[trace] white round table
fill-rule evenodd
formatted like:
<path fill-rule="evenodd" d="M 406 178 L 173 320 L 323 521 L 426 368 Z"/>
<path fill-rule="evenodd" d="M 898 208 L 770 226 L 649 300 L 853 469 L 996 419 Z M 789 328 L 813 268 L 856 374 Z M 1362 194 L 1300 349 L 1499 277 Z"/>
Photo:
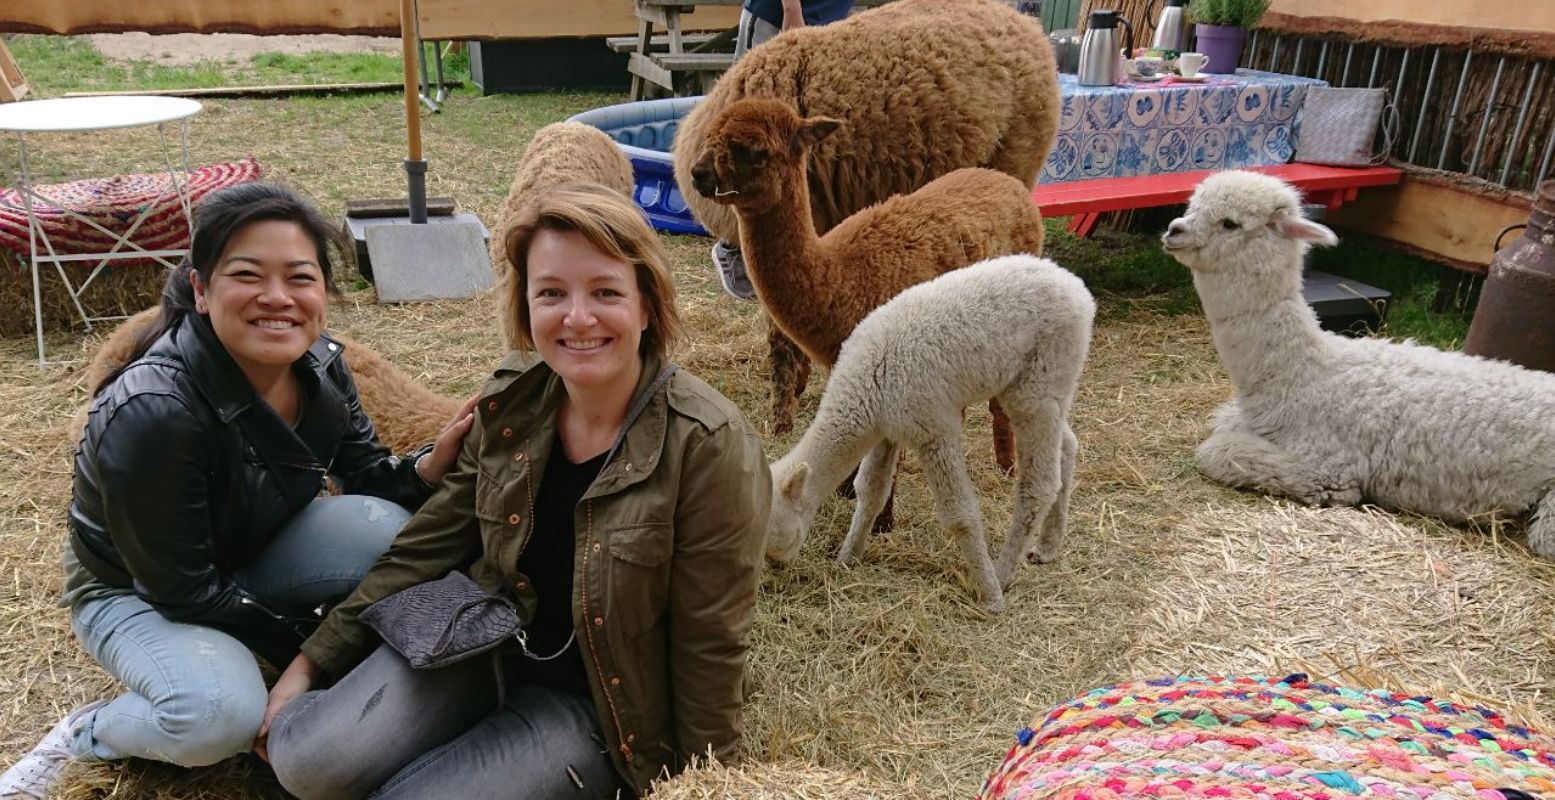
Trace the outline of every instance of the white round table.
<path fill-rule="evenodd" d="M 199 102 L 184 98 L 149 96 L 105 96 L 35 100 L 0 105 L 0 133 L 15 133 L 18 142 L 19 168 L 16 188 L 23 201 L 28 220 L 35 325 L 40 366 L 45 365 L 39 263 L 52 263 L 87 329 L 95 322 L 123 318 L 90 315 L 81 302 L 81 294 L 111 261 L 125 258 L 154 259 L 169 267 L 188 250 L 147 250 L 130 241 L 130 237 L 168 193 L 161 194 L 127 225 L 125 234 L 109 231 L 38 192 L 32 181 L 27 160 L 27 141 L 29 136 L 111 130 L 155 125 L 172 192 L 177 194 L 187 223 L 193 228 L 187 186 L 190 172 L 188 150 L 188 120 L 203 109 Z M 58 253 L 35 213 L 34 202 L 61 207 L 66 213 L 116 239 L 109 251 L 98 253 Z M 63 263 L 97 261 L 96 267 L 78 287 L 71 282 L 63 267 Z M 181 169 L 175 164 L 165 132 L 166 124 L 180 122 Z"/>

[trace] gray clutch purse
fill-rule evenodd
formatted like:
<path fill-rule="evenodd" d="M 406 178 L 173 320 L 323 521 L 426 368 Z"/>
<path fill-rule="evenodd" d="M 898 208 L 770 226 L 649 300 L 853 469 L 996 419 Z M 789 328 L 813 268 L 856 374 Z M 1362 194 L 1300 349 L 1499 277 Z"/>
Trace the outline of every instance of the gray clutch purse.
<path fill-rule="evenodd" d="M 491 650 L 520 631 L 521 625 L 517 610 L 507 599 L 489 594 L 461 571 L 452 571 L 442 578 L 413 586 L 375 602 L 361 613 L 360 619 L 378 633 L 383 640 L 404 656 L 414 669 L 434 669 L 456 663 Z"/>

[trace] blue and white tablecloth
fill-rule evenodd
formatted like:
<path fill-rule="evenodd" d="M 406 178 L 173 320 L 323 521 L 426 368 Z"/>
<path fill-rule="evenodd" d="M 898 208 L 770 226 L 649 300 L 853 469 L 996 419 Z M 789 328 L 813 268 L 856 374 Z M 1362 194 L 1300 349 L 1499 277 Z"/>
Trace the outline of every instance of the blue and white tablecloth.
<path fill-rule="evenodd" d="M 1075 74 L 1059 74 L 1062 109 L 1057 138 L 1038 183 L 1286 164 L 1293 152 L 1297 116 L 1309 87 L 1328 85 L 1321 80 L 1243 69 L 1235 75 L 1213 75 L 1204 83 L 1173 82 L 1172 78 L 1156 83 L 1131 83 L 1102 87 L 1079 86 Z"/>

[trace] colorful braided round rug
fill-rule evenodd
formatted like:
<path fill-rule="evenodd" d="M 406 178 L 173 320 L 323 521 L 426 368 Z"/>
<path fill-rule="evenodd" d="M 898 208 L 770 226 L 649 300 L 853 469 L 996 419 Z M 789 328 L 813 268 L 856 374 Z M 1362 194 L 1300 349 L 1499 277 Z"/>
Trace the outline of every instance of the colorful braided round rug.
<path fill-rule="evenodd" d="M 51 201 L 45 204 L 34 199 L 33 211 L 58 254 L 103 252 L 112 245 L 114 237 L 65 212 L 66 208 L 115 233 L 123 234 L 138 216 L 149 207 L 151 211 L 134 232 L 130 240 L 146 250 L 182 249 L 188 246 L 189 227 L 168 172 L 85 179 L 67 183 L 35 186 L 35 191 Z M 187 189 L 191 203 L 220 188 L 259 179 L 262 171 L 258 163 L 252 158 L 195 167 L 188 176 Z M 15 188 L 0 188 L 0 247 L 26 257 L 30 252 L 27 212 L 22 196 Z"/>
<path fill-rule="evenodd" d="M 1349 798 L 1520 800 L 1555 797 L 1555 739 L 1510 722 L 1488 708 L 1381 690 L 1359 690 L 1313 683 L 1300 673 L 1280 680 L 1249 677 L 1194 677 L 1130 683 L 1098 689 L 1059 705 L 1021 732 L 1000 766 L 986 779 L 978 800 L 1110 800 L 1114 798 L 1252 798 L 1276 800 L 1341 800 Z"/>

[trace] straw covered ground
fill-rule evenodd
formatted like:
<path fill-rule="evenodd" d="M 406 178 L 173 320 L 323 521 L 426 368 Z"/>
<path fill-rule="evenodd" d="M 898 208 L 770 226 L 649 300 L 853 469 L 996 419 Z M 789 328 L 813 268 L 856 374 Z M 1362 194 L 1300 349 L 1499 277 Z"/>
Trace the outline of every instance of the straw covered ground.
<path fill-rule="evenodd" d="M 1190 460 L 1208 413 L 1231 393 L 1201 317 L 1149 295 L 1103 294 L 1095 343 L 1074 416 L 1082 447 L 1069 536 L 1059 563 L 1024 569 L 1010 594 L 1010 611 L 994 619 L 978 611 L 956 549 L 936 528 L 925 487 L 910 456 L 902 467 L 895 532 L 870 540 L 862 566 L 842 570 L 830 559 L 846 526 L 849 501 L 828 500 L 799 562 L 763 576 L 750 664 L 744 770 L 700 769 L 662 791 L 663 798 L 963 798 L 973 794 L 1020 727 L 1050 704 L 1094 686 L 1153 675 L 1310 670 L 1322 679 L 1383 675 L 1415 687 L 1473 693 L 1535 714 L 1555 712 L 1555 566 L 1530 556 L 1515 525 L 1466 529 L 1374 510 L 1311 510 L 1210 484 Z M 0 338 L 0 760 L 10 764 L 66 710 L 116 689 L 74 643 L 65 611 L 54 607 L 70 477 L 69 416 L 86 395 L 79 365 L 38 370 L 29 337 Z M 394 99 L 212 101 L 194 128 L 198 161 L 254 155 L 338 214 L 342 199 L 398 193 Z M 472 392 L 501 354 L 490 299 L 401 307 L 375 306 L 371 290 L 349 280 L 345 298 L 331 310 L 331 324 L 438 390 L 455 395 Z M 434 195 L 451 195 L 491 223 L 522 145 L 538 126 L 615 98 L 593 94 L 520 99 L 462 96 L 426 125 Z M 765 334 L 754 304 L 732 302 L 716 286 L 702 239 L 668 238 L 691 340 L 677 360 L 731 397 L 767 433 Z M 262 765 L 246 757 L 194 772 L 147 764 L 73 769 L 66 798 L 269 798 L 282 796 Z M 968 411 L 970 466 L 995 548 L 1008 524 L 1012 485 L 994 466 L 986 410 Z M 1097 247 L 1055 235 L 1051 254 L 1084 276 Z M 81 356 L 95 339 L 60 330 L 49 339 L 54 357 Z M 90 164 L 116 156 L 82 139 L 70 156 Z M 768 436 L 769 455 L 781 455 L 797 436 Z M 1098 247 L 1149 247 L 1148 240 L 1118 239 Z M 807 394 L 804 415 L 813 412 L 819 378 Z"/>

